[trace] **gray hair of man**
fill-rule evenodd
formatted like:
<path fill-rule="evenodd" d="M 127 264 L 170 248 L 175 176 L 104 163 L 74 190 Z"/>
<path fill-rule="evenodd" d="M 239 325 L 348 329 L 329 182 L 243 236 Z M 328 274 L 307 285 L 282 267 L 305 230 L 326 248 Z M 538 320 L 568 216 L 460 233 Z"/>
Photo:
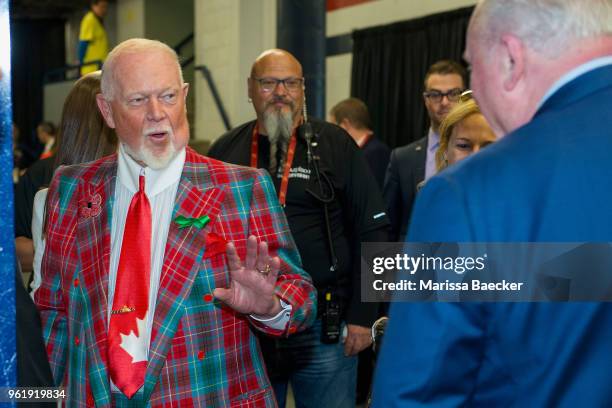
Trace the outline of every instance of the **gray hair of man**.
<path fill-rule="evenodd" d="M 480 0 L 474 16 L 480 33 L 484 35 L 485 40 L 493 40 L 501 34 L 510 32 L 523 39 L 527 46 L 551 58 L 557 57 L 574 41 L 587 38 L 612 35 L 612 0 Z"/>
<path fill-rule="evenodd" d="M 108 55 L 102 67 L 101 84 L 101 92 L 105 100 L 110 101 L 114 99 L 115 84 L 114 67 L 119 56 L 127 54 L 134 54 L 155 51 L 159 51 L 166 52 L 174 58 L 176 62 L 181 84 L 183 84 L 184 80 L 182 70 L 178 56 L 174 50 L 164 43 L 159 41 L 141 38 L 134 38 L 122 42 L 115 47 Z"/>

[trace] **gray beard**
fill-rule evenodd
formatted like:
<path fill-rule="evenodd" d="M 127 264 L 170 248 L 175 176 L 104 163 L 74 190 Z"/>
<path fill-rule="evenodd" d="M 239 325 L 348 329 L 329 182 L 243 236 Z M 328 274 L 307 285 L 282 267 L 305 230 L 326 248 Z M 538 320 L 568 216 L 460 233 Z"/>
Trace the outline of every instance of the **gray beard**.
<path fill-rule="evenodd" d="M 268 139 L 270 143 L 270 172 L 273 176 L 276 171 L 284 163 L 288 146 L 292 131 L 293 121 L 292 112 L 288 112 L 284 113 L 279 111 L 264 112 L 264 127 L 267 133 Z M 279 145 L 282 151 L 280 163 L 277 163 L 276 156 Z"/>

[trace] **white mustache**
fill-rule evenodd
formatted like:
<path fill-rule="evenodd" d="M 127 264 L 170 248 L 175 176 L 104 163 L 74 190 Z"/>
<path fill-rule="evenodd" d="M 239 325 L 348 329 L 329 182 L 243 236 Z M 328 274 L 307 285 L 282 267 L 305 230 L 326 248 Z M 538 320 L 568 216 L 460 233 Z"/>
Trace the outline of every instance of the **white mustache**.
<path fill-rule="evenodd" d="M 146 137 L 152 134 L 161 133 L 167 133 L 172 136 L 172 129 L 167 126 L 163 126 L 165 127 L 155 128 L 145 129 L 143 133 Z"/>

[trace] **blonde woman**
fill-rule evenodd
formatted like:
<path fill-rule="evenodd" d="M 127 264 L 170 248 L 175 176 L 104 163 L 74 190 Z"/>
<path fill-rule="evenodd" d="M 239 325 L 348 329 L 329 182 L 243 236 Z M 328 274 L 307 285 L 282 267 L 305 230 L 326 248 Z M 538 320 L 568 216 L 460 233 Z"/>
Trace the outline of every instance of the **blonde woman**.
<path fill-rule="evenodd" d="M 437 171 L 439 172 L 448 166 L 461 160 L 477 152 L 482 148 L 495 141 L 496 137 L 493 131 L 482 114 L 475 100 L 471 98 L 471 93 L 467 92 L 462 95 L 462 101 L 453 107 L 441 124 L 440 129 L 440 143 L 436 155 L 436 163 Z"/>

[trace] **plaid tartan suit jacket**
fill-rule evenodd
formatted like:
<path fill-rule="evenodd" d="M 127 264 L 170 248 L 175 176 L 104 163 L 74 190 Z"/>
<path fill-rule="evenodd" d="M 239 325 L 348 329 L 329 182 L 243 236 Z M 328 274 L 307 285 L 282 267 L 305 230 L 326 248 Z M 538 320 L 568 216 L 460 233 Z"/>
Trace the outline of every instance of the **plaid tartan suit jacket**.
<path fill-rule="evenodd" d="M 156 306 L 144 387 L 131 401 L 111 393 L 107 361 L 107 294 L 110 257 L 110 229 L 117 169 L 117 154 L 90 163 L 59 168 L 55 175 L 49 191 L 47 206 L 47 241 L 42 267 L 42 285 L 34 297 L 41 314 L 45 344 L 56 383 L 65 385 L 70 406 L 159 406 L 270 407 L 276 405 L 253 327 L 276 336 L 287 335 L 306 328 L 316 317 L 316 292 L 309 277 L 301 268 L 301 261 L 269 176 L 264 171 L 228 164 L 201 156 L 187 147 L 186 160 L 176 196 L 172 219 L 180 215 L 187 217 L 209 216 L 211 220 L 202 230 L 194 226 L 181 229 L 172 221 L 167 241 Z M 281 257 L 281 268 L 275 293 L 293 307 L 286 331 L 273 330 L 246 316 L 237 313 L 212 298 L 213 288 L 229 286 L 229 275 L 225 254 L 225 243 L 233 241 L 242 259 L 246 254 L 246 239 L 250 234 L 268 243 L 271 251 Z"/>

